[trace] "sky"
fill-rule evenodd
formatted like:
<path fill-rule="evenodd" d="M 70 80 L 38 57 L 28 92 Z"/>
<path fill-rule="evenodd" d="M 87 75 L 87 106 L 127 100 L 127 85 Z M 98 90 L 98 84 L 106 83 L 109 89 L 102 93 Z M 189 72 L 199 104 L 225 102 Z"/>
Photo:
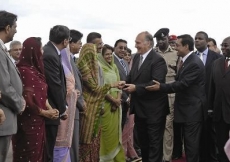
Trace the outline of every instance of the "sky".
<path fill-rule="evenodd" d="M 229 7 L 230 5 L 230 0 L 80 0 L 0 0 L 1 5 L 0 10 L 5 10 L 14 13 L 18 15 L 17 28 L 17 32 L 14 37 L 14 40 L 18 40 L 22 42 L 29 37 L 41 37 L 44 45 L 48 42 L 50 28 L 56 25 L 64 25 L 71 29 L 77 30 L 83 33 L 82 43 L 86 43 L 86 37 L 91 32 L 97 32 L 101 34 L 104 43 L 113 46 L 116 40 L 121 39 L 127 40 L 129 49 L 130 47 L 133 53 L 136 51 L 135 46 L 135 39 L 138 33 L 143 31 L 147 31 L 154 35 L 158 29 L 166 27 L 170 29 L 170 34 L 180 35 L 183 34 L 190 34 L 193 38 L 198 31 L 205 31 L 210 37 L 215 38 L 219 47 L 222 41 L 222 40 L 230 35 L 229 29 L 230 25 L 229 17 L 230 13 Z"/>

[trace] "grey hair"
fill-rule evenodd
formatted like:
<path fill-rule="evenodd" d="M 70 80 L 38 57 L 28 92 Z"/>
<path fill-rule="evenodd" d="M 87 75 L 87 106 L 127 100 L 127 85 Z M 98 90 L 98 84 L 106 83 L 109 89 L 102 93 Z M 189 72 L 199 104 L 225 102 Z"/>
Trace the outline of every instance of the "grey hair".
<path fill-rule="evenodd" d="M 14 48 L 12 47 L 16 45 L 21 45 L 22 43 L 20 41 L 14 40 L 16 41 L 12 41 L 10 44 L 10 49 Z"/>
<path fill-rule="evenodd" d="M 154 42 L 152 34 L 151 34 L 147 31 L 144 32 L 145 36 L 145 40 L 150 42 L 150 46 L 153 47 L 154 46 Z"/>

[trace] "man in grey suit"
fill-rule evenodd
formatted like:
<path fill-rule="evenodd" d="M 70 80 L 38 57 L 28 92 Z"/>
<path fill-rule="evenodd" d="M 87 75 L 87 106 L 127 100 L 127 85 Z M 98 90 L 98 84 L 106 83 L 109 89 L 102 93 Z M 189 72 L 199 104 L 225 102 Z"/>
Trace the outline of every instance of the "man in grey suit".
<path fill-rule="evenodd" d="M 11 138 L 12 135 L 16 133 L 17 129 L 17 115 L 23 112 L 25 108 L 25 102 L 22 96 L 22 83 L 20 78 L 19 73 L 11 59 L 4 44 L 13 40 L 14 35 L 16 32 L 16 26 L 17 16 L 11 13 L 4 11 L 0 11 L 0 90 L 1 92 L 0 107 L 3 111 L 5 115 L 6 119 L 2 125 L 0 125 L 0 161 L 5 162 L 7 153 L 9 149 Z"/>
<path fill-rule="evenodd" d="M 124 55 L 127 51 L 127 41 L 122 39 L 120 39 L 116 41 L 114 47 L 114 62 L 117 66 L 119 71 L 120 79 L 121 80 L 126 80 L 126 78 L 129 72 L 129 68 L 128 63 L 124 60 L 123 59 Z M 122 111 L 122 128 L 123 130 L 126 120 L 127 113 L 129 106 L 129 97 L 127 92 L 123 91 L 122 92 L 122 98 L 121 96 L 122 102 L 121 101 Z"/>
<path fill-rule="evenodd" d="M 82 93 L 82 78 L 77 66 L 76 65 L 76 59 L 74 55 L 75 54 L 79 53 L 80 50 L 82 46 L 82 44 L 81 40 L 83 36 L 83 34 L 76 30 L 70 30 L 70 36 L 72 39 L 69 43 L 70 52 L 72 53 L 72 57 L 70 58 L 70 62 L 73 70 L 75 81 L 75 87 L 78 91 L 78 97 L 75 114 L 74 127 L 73 134 L 72 145 L 70 151 L 70 153 L 71 161 L 78 162 L 79 160 L 79 112 L 83 112 L 85 109 L 85 104 Z"/>

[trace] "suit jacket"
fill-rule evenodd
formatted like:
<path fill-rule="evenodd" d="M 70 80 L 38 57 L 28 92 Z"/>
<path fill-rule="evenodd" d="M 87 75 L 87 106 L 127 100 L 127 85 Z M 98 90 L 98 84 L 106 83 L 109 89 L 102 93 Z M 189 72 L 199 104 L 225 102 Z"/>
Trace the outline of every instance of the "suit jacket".
<path fill-rule="evenodd" d="M 127 78 L 127 83 L 135 84 L 136 88 L 136 92 L 131 93 L 130 112 L 131 113 L 133 113 L 139 118 L 147 119 L 147 123 L 152 123 L 160 121 L 161 118 L 166 116 L 169 112 L 169 110 L 168 97 L 166 93 L 164 93 L 157 91 L 148 91 L 144 88 L 151 84 L 153 79 L 163 83 L 165 82 L 165 78 L 167 73 L 167 66 L 165 60 L 158 54 L 153 50 L 152 49 L 145 59 L 141 66 L 139 70 L 138 71 L 138 66 L 140 58 L 140 55 L 138 54 L 135 55 L 133 61 L 132 68 Z"/>
<path fill-rule="evenodd" d="M 223 118 L 226 123 L 230 124 L 230 117 L 229 119 L 230 113 L 230 68 L 229 66 L 225 72 L 225 58 L 223 57 L 218 59 L 213 63 L 212 73 L 211 74 L 211 78 L 208 101 L 209 101 L 210 105 L 209 104 L 210 109 L 212 109 L 214 114 L 213 115 L 213 120 L 215 121 L 219 121 Z"/>
<path fill-rule="evenodd" d="M 66 104 L 67 106 L 66 97 L 66 88 L 65 77 L 62 64 L 61 61 L 60 55 L 58 55 L 57 51 L 53 44 L 49 42 L 44 46 L 43 51 L 44 49 L 43 58 L 45 73 L 46 81 L 48 85 L 48 89 L 47 93 L 49 102 L 52 107 L 57 109 L 58 111 L 59 109 L 59 114 L 63 114 L 66 110 Z M 46 119 L 46 124 L 54 125 L 58 125 L 60 123 L 60 119 L 54 120 Z"/>
<path fill-rule="evenodd" d="M 76 109 L 77 107 L 75 114 L 75 119 L 79 119 L 79 111 L 82 111 L 83 109 L 83 103 L 84 99 L 83 101 L 82 88 L 82 77 L 79 70 L 74 61 L 72 57 L 70 57 L 70 62 L 73 70 L 75 81 L 75 88 L 79 90 L 80 91 L 80 95 L 77 100 Z"/>
<path fill-rule="evenodd" d="M 127 76 L 123 67 L 120 62 L 117 58 L 116 56 L 112 56 L 114 57 L 114 62 L 116 65 L 119 71 L 120 79 L 121 80 L 125 81 L 127 77 Z M 127 98 L 128 100 L 129 94 L 127 92 L 123 91 L 122 90 L 122 94 L 121 98 L 123 102 L 126 102 Z M 126 66 L 126 68 L 129 74 L 129 68 L 128 64 L 124 59 L 124 62 Z"/>
<path fill-rule="evenodd" d="M 203 62 L 200 59 L 195 53 L 192 53 L 185 61 L 182 66 L 179 70 L 176 76 L 176 80 L 174 83 L 168 84 L 161 84 L 159 89 L 163 92 L 172 93 L 176 93 L 174 105 L 174 121 L 177 122 L 198 122 L 203 120 L 204 118 L 204 111 L 206 102 L 205 89 L 205 71 Z"/>
<path fill-rule="evenodd" d="M 17 115 L 22 109 L 23 104 L 22 102 L 23 98 L 22 95 L 23 87 L 22 89 L 22 84 L 19 73 L 14 64 L 7 53 L 4 51 L 0 43 L 0 89 L 2 98 L 0 100 L 0 108 L 4 111 L 6 118 L 6 119 L 0 127 L 0 136 L 3 136 L 15 134 L 17 130 Z"/>
<path fill-rule="evenodd" d="M 205 90 L 207 96 L 209 92 L 209 88 L 211 73 L 213 62 L 217 59 L 221 57 L 223 57 L 223 56 L 211 50 L 208 50 L 208 53 L 205 65 L 205 73 L 206 71 L 205 77 L 206 75 L 205 79 L 206 77 L 205 84 Z"/>

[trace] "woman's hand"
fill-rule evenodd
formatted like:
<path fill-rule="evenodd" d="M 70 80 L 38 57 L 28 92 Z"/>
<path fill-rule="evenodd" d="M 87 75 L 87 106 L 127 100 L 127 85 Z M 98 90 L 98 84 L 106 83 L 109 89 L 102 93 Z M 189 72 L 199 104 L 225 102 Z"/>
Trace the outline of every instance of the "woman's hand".
<path fill-rule="evenodd" d="M 59 116 L 59 111 L 56 109 L 50 109 L 46 110 L 41 110 L 40 115 L 50 119 L 54 119 L 53 120 L 58 118 Z"/>

